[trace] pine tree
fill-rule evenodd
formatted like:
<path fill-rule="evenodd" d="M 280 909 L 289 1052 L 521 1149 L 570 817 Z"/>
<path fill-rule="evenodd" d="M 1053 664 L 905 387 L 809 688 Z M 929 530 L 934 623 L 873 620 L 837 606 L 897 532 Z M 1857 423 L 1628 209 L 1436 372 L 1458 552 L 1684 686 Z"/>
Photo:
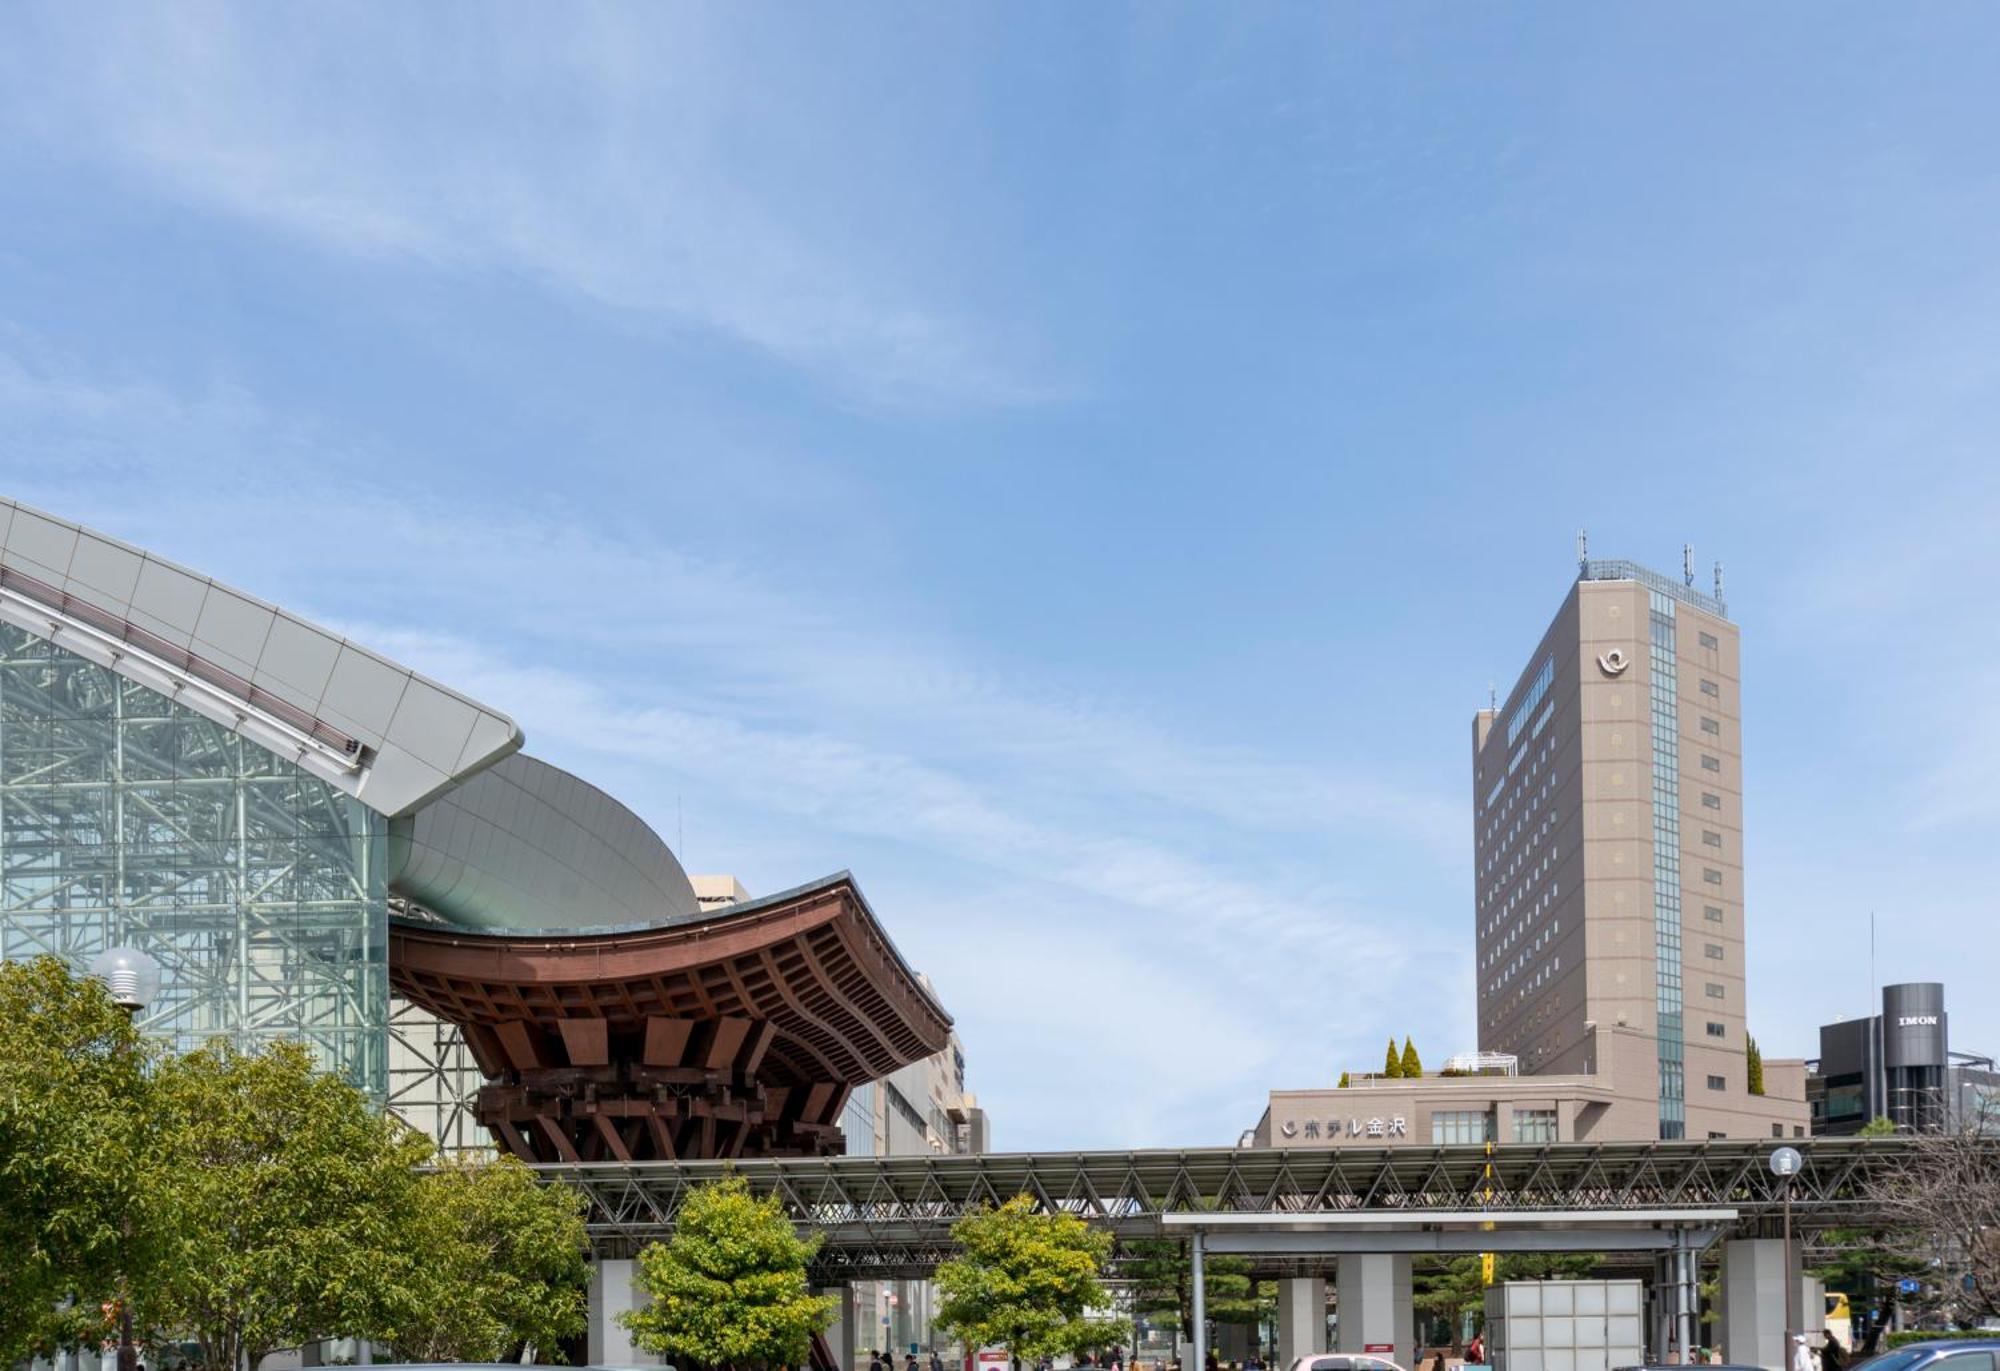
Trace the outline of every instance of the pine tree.
<path fill-rule="evenodd" d="M 1746 1060 L 1748 1093 L 1755 1096 L 1765 1095 L 1765 1085 L 1763 1063 L 1761 1052 L 1754 1038 L 1746 1035 Z"/>
<path fill-rule="evenodd" d="M 1388 1041 L 1385 1064 L 1382 1075 L 1387 1078 L 1399 1078 L 1403 1075 L 1401 1060 L 1392 1035 Z"/>
<path fill-rule="evenodd" d="M 1336 1089 L 1345 1089 L 1350 1088 L 1350 1076 L 1348 1072 L 1342 1071 Z"/>
<path fill-rule="evenodd" d="M 1410 1038 L 1406 1036 L 1400 1061 L 1400 1073 L 1402 1077 L 1412 1079 L 1422 1078 L 1423 1072 L 1422 1064 Z"/>

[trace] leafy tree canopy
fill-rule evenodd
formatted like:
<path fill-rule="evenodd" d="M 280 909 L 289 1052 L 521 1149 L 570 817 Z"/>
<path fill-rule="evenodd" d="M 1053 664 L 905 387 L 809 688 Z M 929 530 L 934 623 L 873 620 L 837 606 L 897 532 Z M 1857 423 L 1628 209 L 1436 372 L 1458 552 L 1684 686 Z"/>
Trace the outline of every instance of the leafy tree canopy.
<path fill-rule="evenodd" d="M 1111 1246 L 1111 1236 L 1093 1230 L 1073 1214 L 1041 1214 L 1030 1197 L 1024 1195 L 957 1221 L 952 1233 L 963 1254 L 941 1265 L 935 1276 L 941 1296 L 935 1323 L 972 1346 L 1003 1345 L 1016 1357 L 1029 1358 L 1075 1350 L 1091 1337 L 1086 1310 L 1109 1304 L 1100 1276 Z"/>
<path fill-rule="evenodd" d="M 775 1196 L 756 1198 L 738 1175 L 696 1189 L 683 1204 L 672 1238 L 649 1246 L 640 1253 L 638 1282 L 651 1298 L 651 1305 L 620 1316 L 643 1348 L 700 1363 L 738 1368 L 805 1364 L 813 1334 L 824 1330 L 835 1316 L 835 1299 L 811 1294 L 807 1271 L 820 1239 L 799 1237 Z"/>
<path fill-rule="evenodd" d="M 1392 1035 L 1388 1042 L 1383 1075 L 1388 1078 L 1401 1078 L 1403 1074 L 1402 1063 L 1402 1057 L 1397 1048 Z"/>
<path fill-rule="evenodd" d="M 1746 1035 L 1746 1052 L 1747 1092 L 1752 1095 L 1761 1096 L 1766 1093 L 1763 1060 L 1760 1049 L 1754 1038 Z"/>
<path fill-rule="evenodd" d="M 1350 1088 L 1350 1075 L 1347 1071 L 1343 1071 L 1338 1080 L 1336 1088 L 1341 1089 Z"/>
<path fill-rule="evenodd" d="M 564 1185 L 543 1186 L 521 1162 L 508 1158 L 489 1164 L 451 1163 L 417 1178 L 402 1247 L 420 1258 L 395 1286 L 387 1335 L 400 1360 L 415 1362 L 498 1362 L 512 1359 L 528 1344 L 544 1355 L 553 1354 L 561 1341 L 584 1331 L 588 1267 L 582 1196 Z"/>
<path fill-rule="evenodd" d="M 145 1053 L 125 1011 L 113 1004 L 99 982 L 72 977 L 60 961 L 47 957 L 0 966 L 0 1254 L 0 1367 L 79 1339 L 87 1329 L 54 1313 L 66 1298 L 93 1315 L 114 1290 L 124 1247 L 120 1225 L 132 1206 L 141 1168 L 134 1164 Z"/>
<path fill-rule="evenodd" d="M 144 1200 L 153 1243 L 151 1269 L 135 1282 L 134 1305 L 145 1326 L 190 1338 L 203 1371 L 233 1371 L 240 1361 L 313 1338 L 381 1333 L 389 1321 L 388 1292 L 412 1278 L 427 1256 L 404 1245 L 417 1166 L 429 1158 L 429 1144 L 398 1122 L 374 1111 L 364 1095 L 341 1079 L 318 1070 L 306 1048 L 279 1042 L 250 1055 L 220 1042 L 162 1061 L 152 1080 L 151 1177 Z"/>
<path fill-rule="evenodd" d="M 1420 1059 L 1411 1039 L 1406 1036 L 1399 1063 L 1401 1077 L 1413 1079 L 1422 1077 L 1423 1071 Z"/>

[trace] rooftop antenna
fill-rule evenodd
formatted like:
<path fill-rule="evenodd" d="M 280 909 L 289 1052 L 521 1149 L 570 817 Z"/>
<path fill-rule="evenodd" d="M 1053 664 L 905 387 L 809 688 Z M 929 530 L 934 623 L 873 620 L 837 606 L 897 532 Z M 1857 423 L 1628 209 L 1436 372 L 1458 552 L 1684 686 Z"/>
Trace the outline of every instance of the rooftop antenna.
<path fill-rule="evenodd" d="M 1714 565 L 1714 598 L 1719 602 L 1724 599 L 1724 590 L 1723 567 L 1721 562 L 1717 561 Z"/>
<path fill-rule="evenodd" d="M 1587 566 L 1588 559 L 1587 548 L 1587 530 L 1580 528 L 1577 535 L 1577 553 L 1579 568 L 1581 569 Z"/>
<path fill-rule="evenodd" d="M 1489 679 L 1489 712 L 1497 713 L 1497 690 L 1494 682 Z"/>
<path fill-rule="evenodd" d="M 1684 543 L 1683 550 L 1683 561 L 1684 581 L 1685 587 L 1692 588 L 1694 581 L 1694 574 L 1691 544 Z"/>

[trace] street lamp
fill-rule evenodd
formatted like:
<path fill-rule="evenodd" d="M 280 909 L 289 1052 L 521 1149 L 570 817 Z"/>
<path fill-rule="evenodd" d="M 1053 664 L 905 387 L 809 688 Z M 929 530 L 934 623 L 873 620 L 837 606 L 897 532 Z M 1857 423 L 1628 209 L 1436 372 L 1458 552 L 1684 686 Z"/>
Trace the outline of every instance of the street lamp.
<path fill-rule="evenodd" d="M 91 975 L 105 984 L 114 1003 L 133 1018 L 157 997 L 161 980 L 161 968 L 156 960 L 141 950 L 124 945 L 105 950 L 92 959 L 89 969 Z M 133 1334 L 130 1295 L 125 1261 L 121 1259 L 119 1275 L 119 1347 L 117 1357 L 117 1371 L 138 1371 L 138 1356 Z M 130 1217 L 128 1212 L 122 1219 L 123 1236 L 130 1244 Z"/>
<path fill-rule="evenodd" d="M 1791 1346 L 1795 1323 L 1794 1304 L 1797 1295 L 1791 1225 L 1791 1195 L 1792 1181 L 1803 1165 L 1802 1154 L 1793 1147 L 1783 1146 L 1773 1151 L 1768 1158 L 1769 1170 L 1782 1181 L 1784 1266 L 1785 1274 L 1784 1304 L 1785 1334 L 1783 1341 L 1784 1365 L 1789 1369 L 1793 1360 Z"/>

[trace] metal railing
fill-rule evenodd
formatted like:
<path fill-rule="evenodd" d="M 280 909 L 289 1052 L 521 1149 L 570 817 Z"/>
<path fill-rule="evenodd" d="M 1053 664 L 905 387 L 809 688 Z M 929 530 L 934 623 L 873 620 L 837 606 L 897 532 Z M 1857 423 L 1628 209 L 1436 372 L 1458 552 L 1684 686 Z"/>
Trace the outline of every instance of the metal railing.
<path fill-rule="evenodd" d="M 1700 593 L 1685 583 L 1660 574 L 1633 561 L 1589 559 L 1580 563 L 1579 581 L 1602 581 L 1629 580 L 1720 618 L 1728 619 L 1727 605 L 1721 599 Z"/>

